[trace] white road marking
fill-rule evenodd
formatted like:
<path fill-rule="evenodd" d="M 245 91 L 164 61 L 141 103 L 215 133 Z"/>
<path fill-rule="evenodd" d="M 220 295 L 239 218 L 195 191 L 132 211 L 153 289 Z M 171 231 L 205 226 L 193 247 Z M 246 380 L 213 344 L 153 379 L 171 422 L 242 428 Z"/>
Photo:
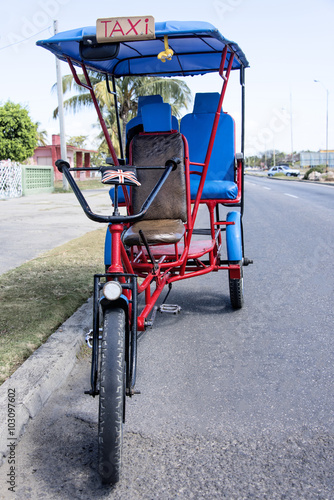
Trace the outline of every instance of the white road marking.
<path fill-rule="evenodd" d="M 285 195 L 290 197 L 298 199 L 299 197 L 288 193 L 284 193 Z"/>

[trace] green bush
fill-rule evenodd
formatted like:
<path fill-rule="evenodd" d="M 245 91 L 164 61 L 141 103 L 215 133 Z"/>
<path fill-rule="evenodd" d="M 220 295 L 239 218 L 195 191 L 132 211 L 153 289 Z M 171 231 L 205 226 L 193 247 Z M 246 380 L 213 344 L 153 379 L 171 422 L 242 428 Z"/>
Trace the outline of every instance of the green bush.
<path fill-rule="evenodd" d="M 30 119 L 28 111 L 19 104 L 15 104 L 8 100 L 3 106 L 0 106 L 0 159 L 3 160 L 11 159 L 13 161 L 21 162 L 33 155 L 37 143 L 36 130 L 36 125 Z"/>
<path fill-rule="evenodd" d="M 307 171 L 304 175 L 304 180 L 306 180 L 308 179 L 310 174 L 315 171 L 320 173 L 324 173 L 326 167 L 321 165 L 322 166 L 313 167 L 308 170 Z"/>

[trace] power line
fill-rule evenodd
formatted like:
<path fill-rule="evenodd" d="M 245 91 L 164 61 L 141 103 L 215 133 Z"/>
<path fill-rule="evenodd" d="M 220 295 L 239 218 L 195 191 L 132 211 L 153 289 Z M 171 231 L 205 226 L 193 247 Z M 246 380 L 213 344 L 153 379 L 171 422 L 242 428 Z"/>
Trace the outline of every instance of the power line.
<path fill-rule="evenodd" d="M 18 41 L 3 47 L 0 47 L 0 51 L 11 47 L 24 42 L 36 36 L 45 31 L 50 29 L 52 27 L 51 25 L 42 30 L 28 37 L 22 39 Z"/>

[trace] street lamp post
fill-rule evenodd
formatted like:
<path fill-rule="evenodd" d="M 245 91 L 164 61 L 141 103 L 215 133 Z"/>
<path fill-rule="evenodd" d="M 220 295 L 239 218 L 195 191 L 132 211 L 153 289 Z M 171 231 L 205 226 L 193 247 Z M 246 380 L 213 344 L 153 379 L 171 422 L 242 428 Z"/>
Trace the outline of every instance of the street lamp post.
<path fill-rule="evenodd" d="M 326 92 L 326 172 L 328 172 L 329 163 L 328 160 L 328 108 L 329 96 L 329 92 L 328 90 L 322 82 L 318 80 L 314 80 L 314 82 L 319 83 L 323 86 Z"/>

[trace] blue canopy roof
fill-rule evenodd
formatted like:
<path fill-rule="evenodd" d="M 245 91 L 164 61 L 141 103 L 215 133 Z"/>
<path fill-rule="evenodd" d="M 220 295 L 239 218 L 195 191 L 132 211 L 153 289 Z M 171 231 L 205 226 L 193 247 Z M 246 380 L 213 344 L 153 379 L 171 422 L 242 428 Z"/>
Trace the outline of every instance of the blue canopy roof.
<path fill-rule="evenodd" d="M 107 73 L 116 77 L 133 75 L 160 76 L 181 76 L 196 75 L 219 71 L 222 50 L 228 44 L 229 52 L 226 62 L 227 66 L 231 51 L 235 54 L 232 69 L 237 69 L 248 66 L 248 62 L 244 54 L 237 44 L 224 38 L 214 26 L 207 22 L 179 21 L 155 22 L 155 39 L 105 44 L 96 44 L 96 26 L 90 26 L 59 33 L 48 39 L 38 41 L 37 45 L 49 50 L 62 60 L 69 57 L 76 65 L 84 62 L 87 67 L 98 72 Z M 157 58 L 158 53 L 164 50 L 164 35 L 168 35 L 168 43 L 174 54 L 171 61 L 163 62 Z"/>

